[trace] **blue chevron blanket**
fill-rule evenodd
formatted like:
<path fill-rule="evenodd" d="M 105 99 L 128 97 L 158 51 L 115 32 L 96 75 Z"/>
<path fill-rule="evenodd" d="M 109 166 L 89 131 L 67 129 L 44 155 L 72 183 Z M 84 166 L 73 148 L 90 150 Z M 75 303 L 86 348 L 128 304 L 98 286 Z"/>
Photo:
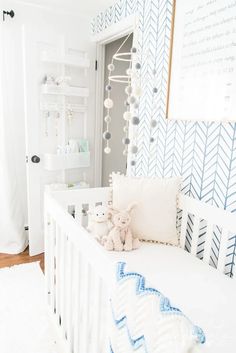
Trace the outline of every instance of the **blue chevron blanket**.
<path fill-rule="evenodd" d="M 146 287 L 144 277 L 138 273 L 134 272 L 125 272 L 126 263 L 120 261 L 117 265 L 117 284 L 111 298 L 111 304 L 112 324 L 110 330 L 110 349 L 111 353 L 127 353 L 131 352 L 146 353 L 188 353 L 193 351 L 197 351 L 196 348 L 205 342 L 205 336 L 203 330 L 199 327 L 195 325 L 183 314 L 181 310 L 171 305 L 170 301 L 159 290 L 150 287 Z"/>

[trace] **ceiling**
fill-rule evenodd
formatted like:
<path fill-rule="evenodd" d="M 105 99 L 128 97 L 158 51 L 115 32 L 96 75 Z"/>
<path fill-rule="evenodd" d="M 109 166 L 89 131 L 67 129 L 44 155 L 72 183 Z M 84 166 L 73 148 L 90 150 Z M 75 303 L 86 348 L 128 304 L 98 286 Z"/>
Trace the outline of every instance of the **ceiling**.
<path fill-rule="evenodd" d="M 93 16 L 102 11 L 116 2 L 118 0 L 16 0 L 15 2 L 49 8 L 55 8 L 70 11 L 75 11 L 80 14 L 82 15 L 86 15 Z"/>

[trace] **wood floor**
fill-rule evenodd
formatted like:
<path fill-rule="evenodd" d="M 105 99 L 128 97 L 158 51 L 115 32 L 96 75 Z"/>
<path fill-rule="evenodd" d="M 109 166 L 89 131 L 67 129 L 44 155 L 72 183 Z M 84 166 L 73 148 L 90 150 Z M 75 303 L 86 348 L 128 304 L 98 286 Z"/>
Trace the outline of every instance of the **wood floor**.
<path fill-rule="evenodd" d="M 40 261 L 40 265 L 43 272 L 44 270 L 44 254 L 41 254 L 33 257 L 29 256 L 29 249 L 27 248 L 23 253 L 15 255 L 12 255 L 0 253 L 0 268 L 9 267 L 15 265 L 26 263 L 34 262 L 36 261 Z"/>

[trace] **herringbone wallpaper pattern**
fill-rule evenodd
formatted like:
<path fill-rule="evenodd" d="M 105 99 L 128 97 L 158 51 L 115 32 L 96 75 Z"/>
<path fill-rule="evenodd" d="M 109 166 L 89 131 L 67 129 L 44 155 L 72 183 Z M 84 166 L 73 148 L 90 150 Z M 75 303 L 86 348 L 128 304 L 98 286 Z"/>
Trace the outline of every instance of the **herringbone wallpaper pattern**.
<path fill-rule="evenodd" d="M 236 212 L 236 124 L 232 123 L 197 122 L 175 121 L 167 121 L 165 117 L 166 107 L 169 55 L 172 9 L 172 0 L 121 0 L 99 15 L 92 22 L 92 33 L 98 33 L 127 16 L 136 13 L 138 20 L 137 26 L 138 38 L 138 54 L 142 65 L 141 74 L 141 82 L 143 89 L 139 112 L 140 120 L 138 135 L 138 142 L 139 152 L 136 159 L 136 165 L 131 174 L 139 176 L 143 175 L 148 176 L 170 177 L 176 175 L 181 175 L 183 180 L 182 191 L 186 194 L 232 212 Z M 227 258 L 225 271 L 228 275 L 232 275 L 236 249 L 236 236 L 232 235 L 229 241 Z M 217 259 L 220 243 L 221 229 L 215 229 L 215 236 L 211 259 L 213 265 L 217 263 Z M 155 139 L 154 143 L 150 143 L 151 130 L 150 123 L 152 116 L 159 121 L 152 134 Z M 202 240 L 199 241 L 199 257 L 201 257 L 204 240 L 205 228 L 204 221 L 201 225 Z M 189 219 L 189 231 L 187 245 L 187 250 L 191 243 L 191 227 L 192 219 Z M 154 82 L 159 91 L 154 98 L 153 90 Z M 154 68 L 156 72 L 155 78 L 153 72 Z"/>

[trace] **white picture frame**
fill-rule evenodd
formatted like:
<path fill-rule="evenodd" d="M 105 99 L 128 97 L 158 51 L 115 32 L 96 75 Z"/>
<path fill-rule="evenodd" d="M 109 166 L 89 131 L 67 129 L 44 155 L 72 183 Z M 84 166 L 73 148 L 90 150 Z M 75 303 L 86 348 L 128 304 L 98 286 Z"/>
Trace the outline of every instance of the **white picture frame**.
<path fill-rule="evenodd" d="M 219 121 L 227 122 L 236 121 L 236 3 L 231 0 L 216 0 L 212 1 L 206 0 L 174 0 L 173 7 L 172 33 L 170 54 L 169 73 L 168 91 L 167 98 L 167 110 L 166 115 L 168 119 L 175 120 L 210 121 Z"/>

